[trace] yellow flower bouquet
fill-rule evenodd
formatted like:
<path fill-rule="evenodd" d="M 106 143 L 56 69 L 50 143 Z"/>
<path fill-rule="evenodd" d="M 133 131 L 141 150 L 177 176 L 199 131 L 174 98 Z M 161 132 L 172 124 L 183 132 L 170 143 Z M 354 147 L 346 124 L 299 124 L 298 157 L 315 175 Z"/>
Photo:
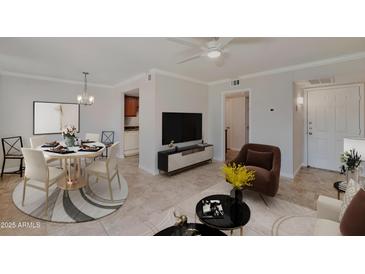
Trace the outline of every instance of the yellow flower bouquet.
<path fill-rule="evenodd" d="M 248 170 L 244 165 L 238 164 L 232 163 L 234 164 L 226 164 L 222 167 L 222 171 L 225 175 L 226 176 L 226 180 L 236 189 L 241 189 L 245 186 L 251 186 L 253 181 L 255 180 L 255 171 Z"/>

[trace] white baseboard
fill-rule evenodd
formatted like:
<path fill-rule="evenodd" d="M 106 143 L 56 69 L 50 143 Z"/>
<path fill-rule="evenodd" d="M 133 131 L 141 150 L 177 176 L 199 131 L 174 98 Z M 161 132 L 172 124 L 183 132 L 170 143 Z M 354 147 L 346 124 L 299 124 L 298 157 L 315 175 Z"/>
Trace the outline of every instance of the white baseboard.
<path fill-rule="evenodd" d="M 159 173 L 159 171 L 158 170 L 154 170 L 144 167 L 140 165 L 139 164 L 138 168 L 141 169 L 146 172 L 153 175 L 158 175 Z"/>
<path fill-rule="evenodd" d="M 282 172 L 280 173 L 280 177 L 282 177 L 292 179 L 294 178 L 293 174 L 289 174 L 284 172 Z"/>
<path fill-rule="evenodd" d="M 304 163 L 303 163 L 299 165 L 294 172 L 294 178 L 300 170 L 304 165 Z"/>
<path fill-rule="evenodd" d="M 220 162 L 224 162 L 224 159 L 220 157 L 213 157 L 213 160 Z"/>
<path fill-rule="evenodd" d="M 139 154 L 139 149 L 134 149 L 136 150 L 128 150 L 124 151 L 124 156 L 134 156 Z"/>

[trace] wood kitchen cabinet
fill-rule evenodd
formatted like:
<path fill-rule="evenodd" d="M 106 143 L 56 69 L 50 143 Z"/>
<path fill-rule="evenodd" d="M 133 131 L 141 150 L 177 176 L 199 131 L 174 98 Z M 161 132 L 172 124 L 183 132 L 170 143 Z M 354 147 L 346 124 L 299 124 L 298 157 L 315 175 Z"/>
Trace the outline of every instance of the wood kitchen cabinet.
<path fill-rule="evenodd" d="M 137 115 L 138 110 L 139 106 L 139 97 L 125 96 L 125 117 L 136 117 Z"/>

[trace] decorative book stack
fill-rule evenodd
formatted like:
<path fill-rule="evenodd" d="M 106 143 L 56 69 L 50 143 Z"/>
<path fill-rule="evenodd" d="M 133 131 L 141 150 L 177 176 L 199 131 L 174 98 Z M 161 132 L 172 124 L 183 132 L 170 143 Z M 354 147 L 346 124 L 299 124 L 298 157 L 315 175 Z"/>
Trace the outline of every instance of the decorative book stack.
<path fill-rule="evenodd" d="M 203 200 L 203 216 L 204 218 L 219 219 L 224 218 L 224 213 L 221 201 L 219 200 Z"/>

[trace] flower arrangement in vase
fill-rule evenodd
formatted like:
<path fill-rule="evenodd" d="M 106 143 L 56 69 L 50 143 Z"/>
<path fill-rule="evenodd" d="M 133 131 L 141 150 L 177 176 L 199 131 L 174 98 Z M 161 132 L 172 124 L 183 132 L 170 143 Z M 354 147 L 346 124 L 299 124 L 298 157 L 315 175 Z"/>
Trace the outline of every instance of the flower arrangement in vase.
<path fill-rule="evenodd" d="M 342 174 L 346 174 L 347 179 L 347 183 L 349 182 L 350 178 L 350 177 L 354 179 L 356 180 L 354 181 L 359 181 L 359 171 L 358 169 L 361 163 L 361 157 L 355 149 L 350 149 L 352 150 L 347 151 L 342 154 L 340 159 L 342 164 L 341 168 L 341 172 Z"/>
<path fill-rule="evenodd" d="M 62 135 L 65 140 L 65 143 L 67 147 L 71 147 L 75 146 L 76 134 L 77 130 L 75 126 L 70 125 L 70 126 L 65 127 L 62 131 Z"/>
<path fill-rule="evenodd" d="M 251 186 L 253 182 L 255 179 L 255 171 L 249 170 L 243 165 L 234 163 L 230 164 L 226 164 L 222 167 L 222 171 L 225 175 L 226 179 L 227 182 L 233 186 L 233 188 L 235 195 L 235 199 L 239 201 L 242 201 L 242 189 L 246 186 Z"/>

